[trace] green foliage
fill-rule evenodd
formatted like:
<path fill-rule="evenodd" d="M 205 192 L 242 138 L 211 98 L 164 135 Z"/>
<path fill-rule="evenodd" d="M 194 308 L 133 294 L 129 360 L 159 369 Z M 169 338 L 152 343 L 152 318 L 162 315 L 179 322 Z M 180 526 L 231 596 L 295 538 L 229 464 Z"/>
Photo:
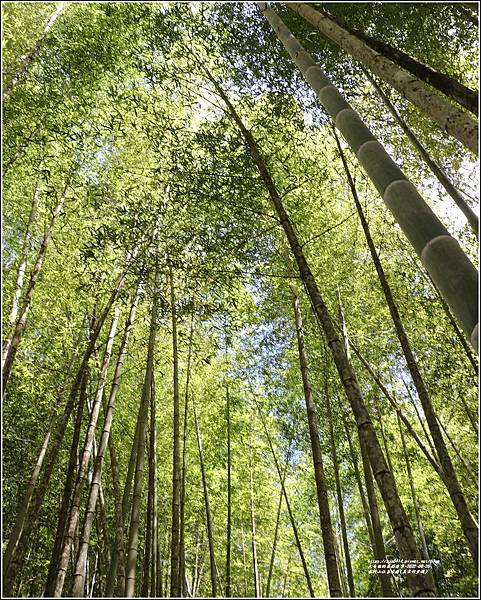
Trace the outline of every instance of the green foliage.
<path fill-rule="evenodd" d="M 123 324 L 139 281 L 142 291 L 117 400 L 111 437 L 117 456 L 121 488 L 125 482 L 144 378 L 155 268 L 160 270 L 160 301 L 155 352 L 158 504 L 160 575 L 168 582 L 172 484 L 173 373 L 169 270 L 174 272 L 179 334 L 181 409 L 185 398 L 190 320 L 195 319 L 188 398 L 185 545 L 187 579 L 190 586 L 196 569 L 202 572 L 197 596 L 211 595 L 203 493 L 192 408 L 192 394 L 197 401 L 213 520 L 216 559 L 221 587 L 225 590 L 227 495 L 226 386 L 231 395 L 232 488 L 232 596 L 253 595 L 249 463 L 252 459 L 258 560 L 262 587 L 265 591 L 281 486 L 258 411 L 266 420 L 280 463 L 288 460 L 286 487 L 317 596 L 328 596 L 310 444 L 294 326 L 291 284 L 298 288 L 334 525 L 341 548 L 325 393 L 328 386 L 357 595 L 380 594 L 379 583 L 367 573 L 372 554 L 342 418 L 348 409 L 340 382 L 288 251 L 278 221 L 242 138 L 205 72 L 221 84 L 259 145 L 329 309 L 337 316 L 339 290 L 350 335 L 422 438 L 424 434 L 403 382 L 414 392 L 345 179 L 328 122 L 253 3 L 106 3 L 69 3 L 40 48 L 31 69 L 4 103 L 3 326 L 5 339 L 13 332 L 9 322 L 19 266 L 25 257 L 28 279 L 53 210 L 67 184 L 66 202 L 46 254 L 3 405 L 4 545 L 8 540 L 36 458 L 53 416 L 62 410 L 89 338 L 89 322 L 99 315 L 130 256 L 135 255 L 118 300 Z M 464 460 L 449 446 L 470 509 L 477 508 L 476 438 L 466 412 L 477 413 L 476 381 L 472 365 L 420 264 L 361 169 L 349 158 L 371 231 L 401 315 L 439 417 Z M 400 47 L 430 65 L 474 87 L 477 32 L 455 4 L 330 3 L 323 6 L 356 27 Z M 468 254 L 476 255 L 476 241 L 407 145 L 356 66 L 284 5 L 275 6 L 340 87 L 461 241 Z M 459 522 L 442 482 L 405 431 L 414 482 L 431 557 L 442 561 L 434 576 L 441 596 L 470 596 L 476 592 L 476 579 Z M 65 480 L 74 423 L 69 423 L 15 589 L 18 596 L 38 597 L 43 594 Z M 3 10 L 4 84 L 12 80 L 25 53 L 35 45 L 56 4 L 11 2 Z M 395 414 L 360 362 L 352 359 L 379 436 L 381 421 L 399 490 L 413 525 L 416 518 Z M 112 465 L 106 457 L 102 474 L 103 508 L 99 508 L 89 550 L 89 586 L 96 572 L 95 596 L 103 596 L 116 522 Z M 308 591 L 286 508 L 283 502 L 271 590 L 273 596 L 304 597 Z M 456 183 L 467 190 L 474 162 L 401 100 L 398 109 Z M 107 332 L 103 330 L 90 363 L 89 399 L 94 395 Z M 144 554 L 147 492 L 142 498 L 137 586 L 139 594 Z M 26 227 L 36 185 L 40 195 L 29 244 L 23 252 Z M 389 523 L 382 511 L 384 540 L 393 538 Z M 82 445 L 88 421 L 84 414 L 80 439 Z M 402 577 L 396 582 L 403 594 L 409 593 Z M 82 524 L 87 493 L 84 489 L 80 519 Z M 120 333 L 114 344 L 114 363 L 120 346 Z M 110 390 L 114 367 L 110 367 L 106 395 Z M 387 544 L 388 555 L 395 556 L 394 544 Z M 73 579 L 70 564 L 65 592 Z M 101 435 L 102 410 L 95 440 Z"/>

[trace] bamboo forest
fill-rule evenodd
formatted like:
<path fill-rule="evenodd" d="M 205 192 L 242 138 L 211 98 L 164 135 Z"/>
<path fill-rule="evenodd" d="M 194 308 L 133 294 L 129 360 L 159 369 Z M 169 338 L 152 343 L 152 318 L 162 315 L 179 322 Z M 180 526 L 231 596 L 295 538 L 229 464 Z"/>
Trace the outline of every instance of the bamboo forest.
<path fill-rule="evenodd" d="M 249 2 L 2 2 L 2 270 L 2 597 L 247 597 L 251 598 L 408 597 L 478 597 L 478 134 L 479 2 Z"/>

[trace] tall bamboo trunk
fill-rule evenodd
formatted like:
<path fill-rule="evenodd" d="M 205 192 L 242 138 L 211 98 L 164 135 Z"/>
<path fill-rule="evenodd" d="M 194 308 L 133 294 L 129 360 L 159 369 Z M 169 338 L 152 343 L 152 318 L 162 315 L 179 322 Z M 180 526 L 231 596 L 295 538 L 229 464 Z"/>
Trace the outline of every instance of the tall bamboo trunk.
<path fill-rule="evenodd" d="M 206 73 L 228 108 L 230 114 L 240 129 L 252 157 L 266 186 L 296 261 L 300 275 L 312 303 L 315 314 L 331 349 L 338 372 L 357 423 L 359 433 L 365 440 L 372 462 L 375 466 L 375 474 L 396 538 L 401 557 L 412 560 L 418 558 L 419 554 L 409 521 L 399 496 L 394 479 L 388 468 L 362 396 L 355 374 L 336 333 L 332 319 L 321 295 L 316 282 L 305 258 L 301 246 L 264 160 L 250 131 L 248 131 L 223 90 L 210 74 Z M 414 595 L 432 595 L 430 578 L 424 575 L 410 573 L 407 578 Z"/>
<path fill-rule="evenodd" d="M 385 549 L 381 523 L 370 462 L 366 450 L 363 440 L 359 437 L 360 447 L 366 488 L 373 534 L 375 559 L 382 561 L 386 559 Z M 393 589 L 391 576 L 384 573 L 379 573 L 378 576 L 381 586 L 382 595 L 385 597 L 391 597 L 395 595 Z"/>
<path fill-rule="evenodd" d="M 63 589 L 72 546 L 79 517 L 82 491 L 86 481 L 88 464 L 91 458 L 95 433 L 109 366 L 120 310 L 117 306 L 113 317 L 102 365 L 98 380 L 96 394 L 92 404 L 86 436 L 76 479 L 72 495 L 72 502 L 66 526 L 64 539 L 62 543 L 53 589 L 53 597 L 61 597 Z"/>
<path fill-rule="evenodd" d="M 258 405 L 259 414 L 260 414 L 263 426 L 273 458 L 276 468 L 281 486 L 282 493 L 284 497 L 297 548 L 299 553 L 310 596 L 314 598 L 316 597 L 307 565 L 296 523 L 292 511 L 284 483 L 284 478 L 282 473 L 280 467 L 265 420 L 259 406 Z M 287 466 L 287 460 L 286 462 L 286 468 Z"/>
<path fill-rule="evenodd" d="M 156 556 L 157 523 L 156 508 L 157 499 L 156 496 L 156 436 L 155 393 L 155 378 L 153 373 L 151 385 L 150 406 L 150 418 L 149 445 L 148 493 L 146 517 L 146 529 L 144 547 L 143 575 L 142 579 L 141 597 L 145 598 L 155 596 Z"/>
<path fill-rule="evenodd" d="M 317 11 L 307 4 L 294 2 L 287 5 L 314 25 L 324 35 L 398 91 L 411 102 L 423 113 L 431 119 L 444 131 L 454 137 L 477 155 L 477 144 L 478 128 L 475 120 L 459 108 L 455 106 L 432 90 L 416 77 L 373 49 L 361 39 L 352 34 L 345 28 L 340 26 L 322 9 Z M 264 2 L 257 5 L 265 5 Z"/>
<path fill-rule="evenodd" d="M 252 447 L 250 448 L 249 459 L 250 505 L 251 536 L 252 559 L 253 569 L 254 591 L 254 598 L 260 598 L 259 574 L 257 556 L 256 524 L 255 515 L 254 489 L 253 476 L 252 453 Z"/>
<path fill-rule="evenodd" d="M 20 261 L 17 272 L 11 311 L 8 322 L 9 329 L 15 325 L 20 307 L 20 300 L 23 288 L 31 240 L 32 233 L 31 229 L 36 217 L 37 212 L 37 208 L 40 190 L 40 177 L 37 176 L 30 210 L 28 220 L 20 253 Z M 8 349 L 8 347 L 3 349 L 2 359 Z M 37 168 L 40 169 L 42 158 L 40 160 Z"/>
<path fill-rule="evenodd" d="M 364 73 L 375 89 L 383 102 L 420 156 L 431 171 L 464 215 L 477 238 L 479 239 L 479 219 L 462 195 L 451 182 L 446 174 L 432 158 L 413 132 L 403 119 L 382 89 L 375 80 L 365 69 Z"/>
<path fill-rule="evenodd" d="M 375 266 L 383 293 L 410 373 L 423 408 L 424 413 L 444 475 L 444 480 L 452 502 L 457 513 L 475 565 L 478 565 L 478 526 L 470 512 L 441 432 L 431 399 L 413 352 L 390 287 L 373 241 L 348 165 L 338 138 L 334 131 L 336 141 L 349 185 L 362 226 L 372 259 Z"/>
<path fill-rule="evenodd" d="M 182 455 L 181 479 L 180 496 L 180 515 L 179 519 L 180 523 L 179 540 L 179 574 L 180 586 L 182 590 L 182 595 L 185 596 L 186 591 L 185 586 L 186 582 L 185 569 L 185 513 L 186 491 L 187 463 L 187 447 L 189 388 L 191 373 L 192 347 L 193 343 L 194 321 L 193 313 L 191 318 L 188 347 L 187 368 L 184 402 L 183 436 Z"/>
<path fill-rule="evenodd" d="M 321 103 L 331 117 L 381 195 L 386 204 L 435 282 L 438 288 L 466 332 L 474 348 L 478 349 L 478 272 L 459 245 L 432 211 L 413 185 L 405 176 L 348 103 L 274 12 L 264 3 L 257 3 L 293 60 L 317 95 Z M 472 132 L 473 150 L 477 146 L 477 135 Z"/>
<path fill-rule="evenodd" d="M 16 577 L 23 565 L 26 551 L 30 537 L 46 492 L 50 478 L 60 450 L 67 424 L 75 404 L 84 374 L 97 342 L 100 332 L 118 294 L 124 283 L 126 272 L 118 279 L 117 284 L 94 326 L 86 349 L 72 385 L 64 410 L 53 420 L 49 444 L 46 449 L 41 471 L 26 507 L 26 514 L 21 528 L 13 532 L 14 536 L 9 539 L 9 561 L 5 560 L 3 565 L 4 571 L 3 591 L 4 595 L 11 595 Z"/>
<path fill-rule="evenodd" d="M 83 411 L 87 395 L 87 386 L 89 374 L 86 370 L 81 386 L 79 402 L 77 408 L 68 466 L 64 486 L 57 527 L 47 578 L 44 596 L 49 597 L 53 596 L 55 579 L 60 558 L 68 516 L 71 509 L 72 494 L 78 466 L 78 455 Z"/>
<path fill-rule="evenodd" d="M 299 360 L 306 407 L 316 488 L 320 519 L 320 523 L 324 550 L 324 556 L 330 593 L 331 597 L 342 597 L 342 593 L 339 576 L 339 569 L 336 558 L 334 542 L 334 536 L 330 511 L 327 486 L 324 472 L 319 429 L 310 380 L 304 337 L 303 325 L 299 300 L 295 288 L 291 287 L 293 305 L 296 327 Z"/>
<path fill-rule="evenodd" d="M 50 240 L 51 240 L 56 222 L 63 209 L 69 184 L 69 180 L 67 180 L 58 203 L 53 211 L 52 216 L 46 230 L 34 264 L 30 273 L 29 281 L 24 296 L 21 309 L 16 321 L 14 330 L 12 334 L 6 341 L 3 348 L 2 359 L 3 395 L 5 395 L 8 382 L 12 372 L 18 348 L 25 331 L 27 324 L 27 319 L 30 309 L 33 295 L 46 255 Z"/>
<path fill-rule="evenodd" d="M 217 578 L 214 547 L 214 538 L 212 518 L 210 508 L 207 481 L 205 465 L 203 453 L 201 433 L 197 412 L 195 396 L 192 394 L 193 409 L 194 415 L 198 448 L 201 471 L 206 518 L 210 564 L 211 587 L 212 597 L 217 597 Z"/>
<path fill-rule="evenodd" d="M 412 395 L 410 388 L 402 376 L 401 375 L 402 382 L 407 392 L 408 397 L 410 402 L 413 407 L 417 417 L 418 422 L 422 429 L 426 440 L 431 450 L 432 454 L 436 459 L 439 463 L 439 458 L 436 451 L 431 436 L 426 427 L 425 422 L 420 413 L 416 399 Z"/>
<path fill-rule="evenodd" d="M 158 501 L 157 486 L 157 425 L 156 421 L 157 417 L 156 401 L 155 374 L 153 372 L 151 394 L 151 421 L 150 425 L 151 435 L 151 440 L 149 464 L 149 478 L 152 472 L 152 480 L 148 483 L 152 491 L 152 542 L 151 563 L 150 586 L 150 597 L 157 597 L 157 579 L 159 555 L 158 548 L 158 509 L 157 505 Z"/>
<path fill-rule="evenodd" d="M 373 556 L 375 556 L 375 545 L 370 512 L 368 503 L 362 482 L 362 480 L 357 460 L 357 456 L 354 448 L 353 443 L 346 419 L 346 417 L 342 411 L 341 416 L 344 430 L 348 443 L 350 458 L 354 473 L 355 479 L 357 484 L 367 530 Z"/>
<path fill-rule="evenodd" d="M 154 476 L 152 461 L 152 446 L 153 442 L 152 433 L 150 429 L 147 445 L 149 449 L 148 480 L 148 489 L 146 514 L 145 518 L 146 522 L 143 553 L 142 576 L 142 583 L 140 596 L 148 599 L 150 590 L 151 560 L 152 562 L 152 549 L 153 533 L 152 528 L 153 498 Z M 148 405 L 152 406 L 151 401 Z"/>
<path fill-rule="evenodd" d="M 105 566 L 110 563 L 109 543 L 109 526 L 103 489 L 100 483 L 98 496 L 99 500 L 96 507 L 97 512 L 96 525 L 96 531 L 100 554 L 99 563 L 99 595 L 104 597 L 105 583 Z"/>
<path fill-rule="evenodd" d="M 373 475 L 373 470 L 367 447 L 363 438 L 358 435 L 366 489 L 373 535 L 374 546 L 373 546 L 375 558 L 380 561 L 385 561 L 386 557 L 380 517 L 375 490 Z M 378 576 L 381 586 L 381 590 L 384 597 L 392 597 L 394 594 L 391 575 L 379 572 Z M 344 348 L 348 359 L 350 362 L 350 352 L 348 336 L 339 292 L 338 291 L 339 313 L 343 334 L 343 340 Z M 430 582 L 433 586 L 435 582 Z"/>
<path fill-rule="evenodd" d="M 440 419 L 436 414 L 436 418 L 440 428 L 450 444 L 459 460 L 466 472 L 470 477 L 472 483 L 476 484 L 478 477 L 463 456 L 459 448 L 450 435 Z"/>
<path fill-rule="evenodd" d="M 339 517 L 346 565 L 347 579 L 349 590 L 349 594 L 352 598 L 356 596 L 353 575 L 351 558 L 348 539 L 342 492 L 339 469 L 339 461 L 337 453 L 334 429 L 334 421 L 331 406 L 328 377 L 327 364 L 325 364 L 326 370 L 324 377 L 325 386 L 324 394 L 326 405 L 329 430 L 329 438 L 331 449 L 331 456 L 333 465 L 335 480 L 337 501 L 339 513 Z"/>
<path fill-rule="evenodd" d="M 156 266 L 154 278 L 154 292 L 152 300 L 151 316 L 145 376 L 139 409 L 135 440 L 137 447 L 136 451 L 135 470 L 130 517 L 126 566 L 124 597 L 133 597 L 135 593 L 135 587 L 140 517 L 145 453 L 145 447 L 148 413 L 151 396 L 154 365 L 155 342 L 157 329 L 159 282 L 159 270 Z M 123 515 L 128 511 L 126 505 Z"/>
<path fill-rule="evenodd" d="M 180 568 L 179 564 L 180 544 L 179 546 L 180 530 L 180 465 L 179 446 L 180 428 L 179 375 L 177 329 L 177 325 L 176 302 L 174 284 L 174 277 L 172 267 L 170 267 L 170 293 L 172 324 L 173 375 L 173 456 L 172 479 L 172 530 L 171 553 L 171 570 L 170 593 L 171 597 L 180 597 L 181 587 L 181 583 L 179 577 Z"/>
<path fill-rule="evenodd" d="M 12 80 L 5 88 L 3 94 L 3 100 L 5 101 L 19 82 L 25 77 L 29 70 L 43 44 L 45 38 L 59 16 L 66 6 L 66 2 L 61 2 L 46 24 L 40 36 L 35 44 L 27 53 L 23 59 L 21 66 L 15 74 Z"/>
<path fill-rule="evenodd" d="M 443 475 L 442 470 L 437 460 L 424 444 L 408 419 L 400 409 L 395 400 L 381 381 L 374 371 L 372 367 L 350 338 L 349 342 L 350 345 L 359 359 L 373 379 L 380 390 L 389 402 L 403 423 L 413 439 L 425 456 L 428 461 L 441 478 L 442 479 Z"/>
<path fill-rule="evenodd" d="M 126 322 L 117 360 L 109 399 L 105 413 L 103 427 L 98 450 L 96 455 L 85 515 L 79 550 L 74 570 L 74 577 L 72 595 L 76 598 L 84 595 L 87 556 L 94 516 L 100 488 L 104 458 L 108 445 L 114 412 L 117 393 L 119 388 L 130 335 L 134 322 L 140 290 L 139 288 L 131 306 Z"/>
<path fill-rule="evenodd" d="M 412 474 L 411 463 L 408 452 L 403 430 L 399 416 L 398 417 L 398 424 L 405 463 L 408 476 L 411 494 L 419 535 L 420 536 L 423 559 L 428 560 L 430 559 L 429 551 L 428 549 L 418 501 Z"/>
<path fill-rule="evenodd" d="M 226 384 L 226 404 L 227 438 L 227 515 L 226 548 L 226 598 L 230 598 L 232 596 L 231 587 L 231 546 L 232 524 L 232 498 L 231 463 L 232 459 L 231 454 L 231 422 L 230 405 L 231 407 L 229 388 L 228 384 Z M 268 580 L 268 590 L 270 578 Z"/>
<path fill-rule="evenodd" d="M 241 525 L 241 545 L 242 553 L 243 575 L 243 585 L 244 597 L 248 597 L 247 586 L 247 574 L 246 553 L 245 549 L 244 530 L 242 522 Z"/>
<path fill-rule="evenodd" d="M 109 437 L 108 444 L 114 501 L 115 527 L 111 549 L 111 559 L 109 568 L 106 579 L 106 588 L 105 593 L 108 598 L 114 596 L 114 591 L 117 580 L 119 586 L 120 594 L 123 594 L 125 582 L 125 555 L 124 532 L 124 517 L 122 509 L 122 498 L 120 488 L 118 463 L 115 448 L 112 432 Z"/>
<path fill-rule="evenodd" d="M 266 585 L 266 590 L 265 595 L 268 599 L 270 596 L 270 589 L 273 571 L 275 556 L 277 547 L 280 518 L 281 514 L 282 502 L 284 496 L 283 487 L 284 487 L 288 464 L 288 460 L 286 460 L 282 477 L 281 489 L 277 511 L 276 515 L 276 519 L 274 532 L 271 555 Z"/>
<path fill-rule="evenodd" d="M 108 549 L 108 521 L 105 503 L 105 499 L 103 489 L 100 482 L 98 493 L 98 502 L 96 506 L 94 521 L 97 539 L 97 545 L 96 552 L 98 555 L 95 587 L 93 593 L 100 597 L 104 597 L 104 565 L 108 564 L 110 560 Z M 89 490 L 92 483 L 93 471 L 93 466 L 97 458 L 98 452 L 97 444 L 94 437 L 92 452 L 91 470 L 89 468 Z M 80 548 L 81 538 L 79 533 L 75 553 L 72 554 L 72 561 L 74 565 Z"/>
<path fill-rule="evenodd" d="M 390 469 L 394 474 L 394 469 L 392 463 L 388 444 L 383 423 L 383 419 L 381 413 L 378 398 L 375 396 L 374 401 L 375 408 L 377 415 L 377 419 L 379 424 L 379 428 L 381 435 L 381 439 L 382 439 L 386 457 Z"/>

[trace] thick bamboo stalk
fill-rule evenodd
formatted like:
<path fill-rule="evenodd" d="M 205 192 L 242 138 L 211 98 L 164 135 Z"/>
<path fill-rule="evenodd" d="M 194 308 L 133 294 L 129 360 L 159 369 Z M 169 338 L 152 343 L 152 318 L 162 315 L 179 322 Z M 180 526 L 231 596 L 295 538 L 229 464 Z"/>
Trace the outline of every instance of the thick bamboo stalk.
<path fill-rule="evenodd" d="M 395 120 L 425 163 L 464 215 L 477 238 L 479 239 L 479 218 L 471 208 L 465 199 L 452 183 L 446 174 L 432 158 L 416 136 L 400 115 L 385 93 L 372 76 L 366 71 L 363 72 L 377 92 L 383 102 L 393 116 Z"/>
<path fill-rule="evenodd" d="M 293 60 L 348 143 L 354 153 L 381 195 L 384 201 L 415 250 L 443 296 L 466 332 L 474 348 L 478 349 L 478 272 L 459 245 L 432 211 L 410 181 L 406 177 L 356 113 L 280 19 L 265 3 L 257 2 L 259 7 Z"/>

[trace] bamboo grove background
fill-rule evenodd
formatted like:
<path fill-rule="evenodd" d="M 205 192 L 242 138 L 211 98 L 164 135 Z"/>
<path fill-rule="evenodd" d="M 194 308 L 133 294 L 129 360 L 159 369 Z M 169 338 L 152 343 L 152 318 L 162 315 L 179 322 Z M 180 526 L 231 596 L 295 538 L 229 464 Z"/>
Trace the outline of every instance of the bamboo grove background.
<path fill-rule="evenodd" d="M 3 595 L 13 597 L 276 597 L 476 596 L 478 555 L 477 282 L 478 19 L 476 3 L 146 3 L 7 2 L 2 5 L 3 95 L 3 388 Z M 425 572 L 375 574 L 372 560 L 433 561 Z"/>

